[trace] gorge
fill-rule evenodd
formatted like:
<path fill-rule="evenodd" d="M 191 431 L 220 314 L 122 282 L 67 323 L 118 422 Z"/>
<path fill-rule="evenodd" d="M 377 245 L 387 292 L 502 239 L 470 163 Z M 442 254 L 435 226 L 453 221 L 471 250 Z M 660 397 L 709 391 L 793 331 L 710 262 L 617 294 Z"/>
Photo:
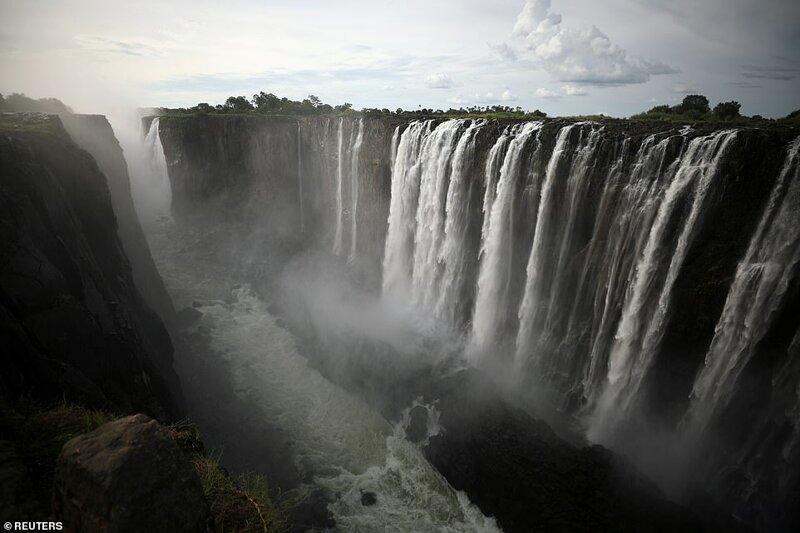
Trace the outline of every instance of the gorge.
<path fill-rule="evenodd" d="M 266 474 L 273 497 L 291 507 L 288 527 L 294 531 L 794 531 L 800 524 L 796 501 L 800 480 L 800 129 L 790 124 L 749 125 L 652 121 L 374 116 L 347 110 L 336 114 L 282 115 L 165 112 L 143 117 L 139 134 L 124 137 L 101 115 L 2 114 L 0 148 L 3 260 L 0 266 L 2 325 L 10 355 L 2 365 L 3 440 L 8 440 L 7 403 L 70 401 L 120 414 L 146 413 L 182 436 L 180 419 L 188 416 L 226 470 Z"/>
<path fill-rule="evenodd" d="M 797 413 L 798 287 L 798 133 L 792 127 L 726 128 L 618 121 L 588 122 L 549 120 L 531 122 L 466 119 L 408 121 L 362 117 L 168 116 L 143 121 L 155 154 L 164 153 L 175 227 L 203 227 L 195 242 L 214 262 L 271 304 L 317 370 L 395 420 L 416 401 L 430 409 L 447 395 L 418 375 L 450 376 L 465 366 L 478 368 L 506 400 L 551 423 L 566 440 L 596 442 L 627 456 L 673 498 L 686 503 L 699 485 L 724 509 L 757 528 L 773 529 L 797 522 L 790 504 L 798 489 Z M 433 434 L 426 453 L 452 483 L 476 502 L 485 500 L 436 461 Z M 447 435 L 447 415 L 439 418 Z"/>

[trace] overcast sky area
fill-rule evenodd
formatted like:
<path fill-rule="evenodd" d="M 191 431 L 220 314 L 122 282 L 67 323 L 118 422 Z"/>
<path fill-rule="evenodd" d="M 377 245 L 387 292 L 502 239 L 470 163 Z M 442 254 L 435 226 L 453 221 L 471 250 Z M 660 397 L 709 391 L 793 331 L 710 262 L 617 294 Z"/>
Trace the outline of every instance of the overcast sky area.
<path fill-rule="evenodd" d="M 800 107 L 800 0 L 407 0 L 179 1 L 0 0 L 0 93 L 23 92 L 32 97 L 56 96 L 79 112 L 110 112 L 114 107 L 190 106 L 199 102 L 222 103 L 229 95 L 252 95 L 261 90 L 298 100 L 312 94 L 333 105 L 349 101 L 357 109 L 365 107 L 419 109 L 501 104 L 542 110 L 551 115 L 606 114 L 624 117 L 659 104 L 676 104 L 688 93 L 706 94 L 712 104 L 733 99 L 742 104 L 742 114 L 781 117 Z"/>

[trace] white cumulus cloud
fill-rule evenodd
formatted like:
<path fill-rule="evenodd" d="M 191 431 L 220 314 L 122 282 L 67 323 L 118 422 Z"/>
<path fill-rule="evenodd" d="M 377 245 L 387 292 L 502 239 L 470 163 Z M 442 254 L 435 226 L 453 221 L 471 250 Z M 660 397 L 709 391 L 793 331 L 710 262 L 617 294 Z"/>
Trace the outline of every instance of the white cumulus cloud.
<path fill-rule="evenodd" d="M 562 85 L 561 89 L 562 93 L 567 96 L 585 96 L 589 93 L 584 89 L 580 87 L 573 85 L 567 85 Z"/>
<path fill-rule="evenodd" d="M 517 54 L 511 46 L 504 42 L 499 44 L 490 44 L 488 45 L 491 51 L 495 56 L 504 61 L 517 61 Z"/>
<path fill-rule="evenodd" d="M 563 27 L 561 14 L 550 13 L 550 0 L 528 0 L 518 16 L 513 32 L 514 37 L 530 52 L 539 65 L 556 79 L 563 82 L 594 84 L 629 84 L 646 82 L 654 75 L 676 73 L 675 69 L 659 61 L 648 60 L 632 55 L 614 43 L 594 25 L 582 28 Z"/>
<path fill-rule="evenodd" d="M 544 88 L 537 88 L 534 94 L 538 97 L 543 98 L 554 99 L 562 97 L 560 94 L 554 91 Z"/>
<path fill-rule="evenodd" d="M 514 101 L 518 98 L 512 94 L 510 88 L 506 87 L 502 94 L 500 96 L 500 100 L 508 102 L 509 101 Z"/>
<path fill-rule="evenodd" d="M 460 105 L 469 104 L 470 100 L 462 98 L 459 96 L 455 96 L 457 97 L 452 97 L 447 100 L 448 102 L 456 105 Z"/>
<path fill-rule="evenodd" d="M 426 84 L 428 88 L 443 89 L 451 88 L 456 86 L 455 82 L 448 76 L 444 74 L 439 73 L 437 74 L 432 74 L 426 77 Z"/>

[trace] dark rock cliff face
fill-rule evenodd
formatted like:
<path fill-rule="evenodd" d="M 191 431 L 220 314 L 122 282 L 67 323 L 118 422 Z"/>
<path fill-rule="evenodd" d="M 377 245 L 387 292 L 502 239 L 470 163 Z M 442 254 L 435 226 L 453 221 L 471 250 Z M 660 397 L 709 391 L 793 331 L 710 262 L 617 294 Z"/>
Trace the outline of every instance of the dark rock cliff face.
<path fill-rule="evenodd" d="M 269 120 L 260 120 L 256 117 L 231 116 L 223 118 L 215 116 L 197 116 L 193 117 L 160 117 L 160 133 L 168 166 L 173 197 L 172 214 L 177 217 L 218 215 L 228 219 L 258 220 L 273 234 L 288 237 L 296 235 L 300 226 L 300 213 L 298 208 L 297 121 L 290 117 L 279 117 Z"/>
<path fill-rule="evenodd" d="M 104 115 L 89 115 L 71 114 L 60 116 L 61 120 L 70 137 L 82 148 L 90 153 L 107 179 L 113 210 L 117 221 L 119 238 L 130 263 L 134 281 L 139 292 L 151 308 L 168 324 L 174 323 L 175 319 L 172 303 L 153 261 L 148 244 L 134 207 L 131 192 L 131 185 L 125 158 L 111 126 Z"/>
<path fill-rule="evenodd" d="M 162 323 L 137 291 L 128 259 L 118 237 L 118 228 L 106 179 L 93 158 L 74 143 L 57 117 L 40 115 L 3 115 L 0 121 L 0 243 L 0 318 L 5 354 L 2 361 L 2 393 L 10 398 L 28 395 L 45 400 L 71 399 L 120 412 L 143 411 L 163 419 L 180 414 L 180 387 L 172 366 L 172 343 Z"/>

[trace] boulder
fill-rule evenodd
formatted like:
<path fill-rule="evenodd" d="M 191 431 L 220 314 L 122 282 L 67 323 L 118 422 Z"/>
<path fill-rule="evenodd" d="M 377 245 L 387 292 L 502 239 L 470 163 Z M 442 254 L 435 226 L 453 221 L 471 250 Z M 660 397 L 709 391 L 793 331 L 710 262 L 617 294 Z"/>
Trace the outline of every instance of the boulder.
<path fill-rule="evenodd" d="M 139 414 L 110 422 L 89 433 L 76 437 L 65 444 L 58 459 L 54 482 L 53 505 L 54 514 L 70 531 L 116 533 L 137 533 L 145 531 L 202 532 L 209 530 L 209 510 L 200 481 L 188 460 L 163 427 L 146 416 Z"/>

